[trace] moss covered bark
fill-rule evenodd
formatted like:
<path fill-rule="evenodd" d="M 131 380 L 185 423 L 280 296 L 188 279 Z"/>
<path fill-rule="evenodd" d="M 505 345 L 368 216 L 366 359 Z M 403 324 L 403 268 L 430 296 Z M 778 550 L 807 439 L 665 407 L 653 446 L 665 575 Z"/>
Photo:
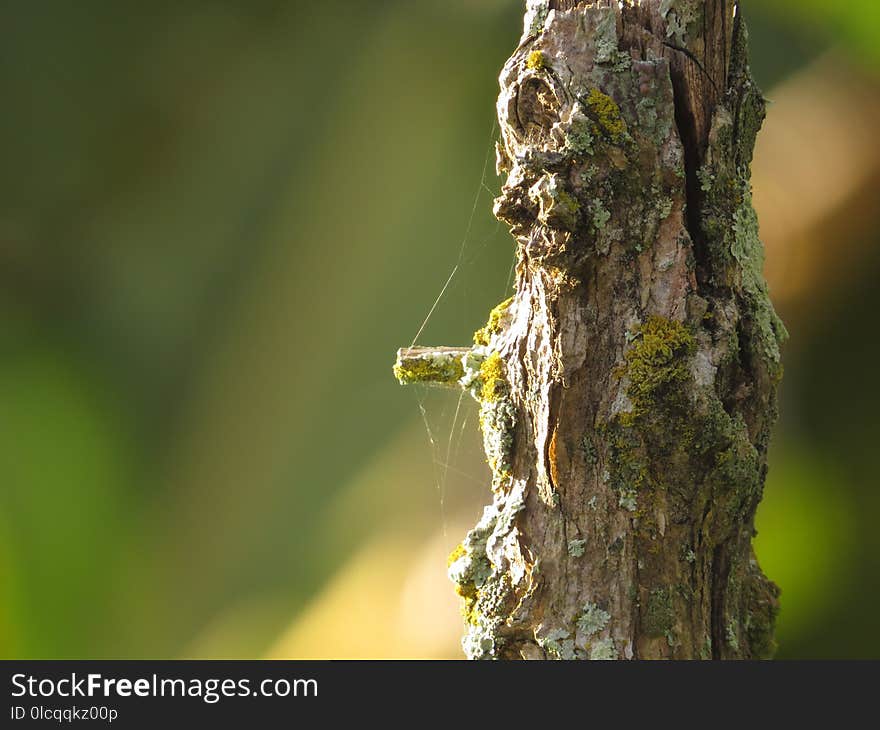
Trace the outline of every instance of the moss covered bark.
<path fill-rule="evenodd" d="M 500 74 L 498 172 L 507 178 L 494 209 L 516 240 L 516 295 L 497 310 L 475 338 L 483 358 L 481 421 L 493 476 L 493 502 L 450 561 L 450 574 L 464 600 L 467 628 L 464 649 L 471 658 L 731 658 L 763 658 L 772 655 L 778 589 L 762 574 L 751 547 L 755 511 L 760 502 L 781 371 L 779 346 L 786 333 L 772 307 L 762 273 L 762 250 L 750 192 L 750 158 L 764 115 L 764 100 L 749 76 L 743 8 L 724 0 L 643 0 L 639 2 L 528 2 L 522 41 Z"/>

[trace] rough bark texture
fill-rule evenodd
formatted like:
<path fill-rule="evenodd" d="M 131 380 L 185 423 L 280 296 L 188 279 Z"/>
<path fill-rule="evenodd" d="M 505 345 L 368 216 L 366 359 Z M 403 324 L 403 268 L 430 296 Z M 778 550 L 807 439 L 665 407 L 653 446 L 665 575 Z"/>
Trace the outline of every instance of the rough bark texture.
<path fill-rule="evenodd" d="M 517 244 L 516 294 L 495 311 L 470 351 L 435 348 L 401 352 L 396 372 L 401 381 L 466 386 L 479 401 L 485 446 L 493 477 L 493 502 L 450 559 L 450 573 L 462 598 L 467 630 L 462 647 L 471 658 L 717 658 L 763 658 L 772 655 L 778 589 L 761 573 L 751 546 L 755 510 L 762 496 L 768 443 L 776 412 L 776 388 L 782 374 L 779 345 L 786 334 L 770 303 L 762 272 L 763 254 L 750 195 L 750 158 L 764 115 L 764 100 L 748 73 L 746 27 L 733 0 L 644 0 L 640 2 L 544 2 L 528 0 L 523 39 L 500 74 L 498 170 L 507 177 L 494 212 L 509 225 Z"/>

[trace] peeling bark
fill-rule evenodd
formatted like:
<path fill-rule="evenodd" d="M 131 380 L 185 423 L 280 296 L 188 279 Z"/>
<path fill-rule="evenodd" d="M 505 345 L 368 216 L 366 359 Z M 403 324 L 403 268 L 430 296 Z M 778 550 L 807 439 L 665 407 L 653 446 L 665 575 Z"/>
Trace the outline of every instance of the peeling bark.
<path fill-rule="evenodd" d="M 779 348 L 786 332 L 773 310 L 762 274 L 763 252 L 751 203 L 750 166 L 754 142 L 764 117 L 764 99 L 748 73 L 747 32 L 741 10 L 733 0 L 664 0 L 576 2 L 528 0 L 523 39 L 500 73 L 498 171 L 507 177 L 494 211 L 516 239 L 516 294 L 496 311 L 470 351 L 438 348 L 401 351 L 396 371 L 401 382 L 428 382 L 465 387 L 480 401 L 484 440 L 493 474 L 493 502 L 450 560 L 450 573 L 462 598 L 467 631 L 462 644 L 469 658 L 726 659 L 771 657 L 778 590 L 761 572 L 751 546 L 782 370 Z"/>

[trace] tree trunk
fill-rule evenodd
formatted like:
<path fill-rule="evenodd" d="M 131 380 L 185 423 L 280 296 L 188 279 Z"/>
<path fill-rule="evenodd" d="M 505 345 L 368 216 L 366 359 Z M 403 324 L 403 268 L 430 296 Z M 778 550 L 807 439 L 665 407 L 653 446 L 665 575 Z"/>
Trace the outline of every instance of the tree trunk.
<path fill-rule="evenodd" d="M 731 0 L 528 1 L 524 37 L 500 75 L 498 171 L 508 176 L 494 211 L 517 240 L 516 296 L 496 309 L 471 350 L 433 348 L 401 351 L 395 371 L 401 381 L 465 386 L 479 400 L 484 442 L 493 477 L 493 503 L 449 560 L 468 627 L 462 646 L 470 658 L 710 659 L 771 657 L 778 588 L 762 575 L 751 547 L 781 372 L 779 346 L 786 333 L 770 302 L 762 273 L 763 251 L 751 202 L 750 165 L 755 139 L 764 117 L 764 99 L 748 73 L 746 29 L 740 6 Z"/>

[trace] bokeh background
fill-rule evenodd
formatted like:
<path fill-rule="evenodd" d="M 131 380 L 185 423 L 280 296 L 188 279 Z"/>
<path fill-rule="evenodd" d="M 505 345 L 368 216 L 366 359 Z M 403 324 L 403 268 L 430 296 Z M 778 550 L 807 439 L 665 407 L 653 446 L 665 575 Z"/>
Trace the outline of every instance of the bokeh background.
<path fill-rule="evenodd" d="M 476 518 L 489 493 L 472 404 L 454 394 L 400 389 L 389 372 L 396 347 L 409 345 L 453 269 L 456 273 L 419 340 L 424 344 L 464 344 L 509 287 L 513 242 L 489 212 L 498 185 L 491 159 L 497 72 L 520 36 L 519 0 L 339 0 L 332 2 L 233 0 L 133 3 L 6 0 L 0 4 L 0 500 L 0 655 L 7 657 L 457 657 L 460 626 L 456 598 L 445 576 L 445 556 Z M 763 567 L 783 588 L 780 657 L 879 657 L 876 604 L 880 597 L 880 492 L 878 488 L 880 252 L 880 6 L 873 0 L 753 0 L 744 4 L 752 27 L 754 72 L 772 104 L 756 157 L 754 181 L 773 296 L 792 333 L 757 547 Z"/>

